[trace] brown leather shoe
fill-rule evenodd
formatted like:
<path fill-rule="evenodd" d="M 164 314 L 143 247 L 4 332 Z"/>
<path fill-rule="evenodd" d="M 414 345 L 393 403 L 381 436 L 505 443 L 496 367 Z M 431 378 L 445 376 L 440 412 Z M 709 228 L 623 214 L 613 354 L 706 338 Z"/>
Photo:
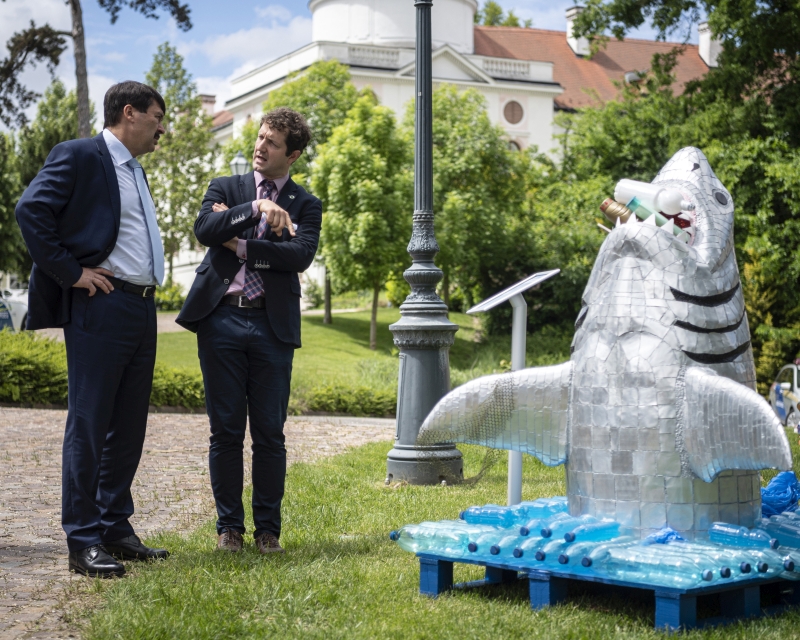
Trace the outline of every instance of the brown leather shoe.
<path fill-rule="evenodd" d="M 255 538 L 255 542 L 258 549 L 261 554 L 276 553 L 285 553 L 285 550 L 280 545 L 277 537 L 269 533 L 264 533 Z"/>
<path fill-rule="evenodd" d="M 218 538 L 217 549 L 220 550 L 232 552 L 239 552 L 242 550 L 243 542 L 242 534 L 235 530 L 227 528 L 223 530 L 223 533 Z"/>

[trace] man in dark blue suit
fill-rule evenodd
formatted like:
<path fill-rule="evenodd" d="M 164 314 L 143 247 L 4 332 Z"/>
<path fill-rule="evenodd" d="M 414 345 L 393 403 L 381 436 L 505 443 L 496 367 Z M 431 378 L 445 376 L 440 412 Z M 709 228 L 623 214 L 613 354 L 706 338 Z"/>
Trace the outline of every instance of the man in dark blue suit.
<path fill-rule="evenodd" d="M 322 211 L 321 202 L 290 179 L 289 170 L 310 141 L 310 129 L 301 115 L 283 107 L 263 116 L 253 155 L 254 173 L 212 180 L 194 228 L 197 239 L 209 248 L 176 322 L 196 333 L 211 430 L 209 457 L 210 476 L 218 514 L 217 529 L 219 550 L 240 551 L 245 530 L 242 500 L 243 478 L 243 445 L 248 415 L 253 443 L 252 461 L 254 540 L 260 553 L 284 552 L 279 543 L 286 463 L 283 428 L 287 414 L 294 349 L 300 347 L 300 286 L 298 274 L 310 267 L 318 246 Z"/>
<path fill-rule="evenodd" d="M 135 509 L 130 490 L 143 448 L 156 351 L 156 316 L 153 296 L 164 275 L 164 256 L 153 203 L 143 171 L 136 157 L 153 151 L 164 129 L 161 123 L 166 109 L 163 98 L 152 87 L 130 81 L 111 86 L 104 98 L 105 130 L 95 138 L 67 141 L 54 147 L 38 175 L 34 178 L 17 205 L 16 217 L 34 264 L 29 283 L 28 329 L 63 327 L 68 362 L 68 412 L 63 449 L 62 476 L 62 524 L 67 536 L 70 570 L 87 575 L 105 577 L 124 575 L 124 565 L 114 559 L 166 558 L 166 550 L 146 548 L 136 536 L 129 520 Z"/>

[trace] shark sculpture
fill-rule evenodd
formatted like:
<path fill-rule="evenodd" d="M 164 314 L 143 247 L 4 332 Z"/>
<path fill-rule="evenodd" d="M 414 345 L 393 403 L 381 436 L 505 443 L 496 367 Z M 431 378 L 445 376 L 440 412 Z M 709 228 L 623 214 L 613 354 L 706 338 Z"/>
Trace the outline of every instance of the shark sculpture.
<path fill-rule="evenodd" d="M 722 521 L 752 527 L 761 513 L 760 468 L 791 469 L 791 454 L 786 435 L 767 402 L 755 392 L 755 372 L 745 307 L 733 248 L 733 201 L 698 148 L 686 148 L 674 154 L 652 183 L 679 190 L 683 198 L 681 220 L 686 229 L 677 238 L 671 226 L 656 226 L 654 216 L 642 222 L 632 215 L 611 231 L 601 247 L 583 297 L 569 362 L 558 365 L 483 377 L 453 390 L 436 405 L 421 427 L 417 443 L 462 442 L 529 453 L 550 466 L 565 464 L 569 512 L 614 519 L 643 537 L 667 525 L 690 538 L 707 531 L 713 522 Z"/>

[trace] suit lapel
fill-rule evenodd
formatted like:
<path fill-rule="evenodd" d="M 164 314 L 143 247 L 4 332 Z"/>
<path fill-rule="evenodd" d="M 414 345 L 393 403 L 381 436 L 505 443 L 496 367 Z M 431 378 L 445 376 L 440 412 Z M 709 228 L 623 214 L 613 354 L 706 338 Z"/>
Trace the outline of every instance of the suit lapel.
<path fill-rule="evenodd" d="M 293 205 L 296 198 L 297 185 L 290 177 L 279 194 L 276 204 L 291 214 L 291 206 Z"/>
<path fill-rule="evenodd" d="M 111 202 L 115 225 L 115 235 L 119 232 L 121 209 L 120 191 L 116 171 L 111 156 L 101 132 L 94 140 L 100 155 L 105 174 Z"/>
<path fill-rule="evenodd" d="M 256 200 L 257 192 L 255 182 L 254 172 L 250 172 L 239 177 L 239 192 L 241 199 L 237 204 L 242 204 Z M 255 227 L 250 227 L 244 233 L 244 239 L 251 239 L 254 237 Z"/>

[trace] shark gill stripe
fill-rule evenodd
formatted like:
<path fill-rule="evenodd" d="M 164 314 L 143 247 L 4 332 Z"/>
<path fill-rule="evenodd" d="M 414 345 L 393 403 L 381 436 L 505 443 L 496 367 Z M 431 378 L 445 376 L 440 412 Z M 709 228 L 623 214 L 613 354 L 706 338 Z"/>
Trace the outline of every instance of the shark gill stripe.
<path fill-rule="evenodd" d="M 726 353 L 718 354 L 695 353 L 683 350 L 683 353 L 688 357 L 696 362 L 703 364 L 718 364 L 731 362 L 747 351 L 750 346 L 750 341 L 747 341 L 735 349 Z"/>
<path fill-rule="evenodd" d="M 671 287 L 670 288 L 675 300 L 708 307 L 718 306 L 731 300 L 738 290 L 740 285 L 737 283 L 733 288 L 725 292 L 709 296 L 696 296 L 684 293 Z"/>
<path fill-rule="evenodd" d="M 725 327 L 715 328 L 704 328 L 685 321 L 678 320 L 673 324 L 676 326 L 692 332 L 708 334 L 711 333 L 724 333 L 737 330 L 745 318 L 744 313 L 741 318 L 734 324 Z"/>

